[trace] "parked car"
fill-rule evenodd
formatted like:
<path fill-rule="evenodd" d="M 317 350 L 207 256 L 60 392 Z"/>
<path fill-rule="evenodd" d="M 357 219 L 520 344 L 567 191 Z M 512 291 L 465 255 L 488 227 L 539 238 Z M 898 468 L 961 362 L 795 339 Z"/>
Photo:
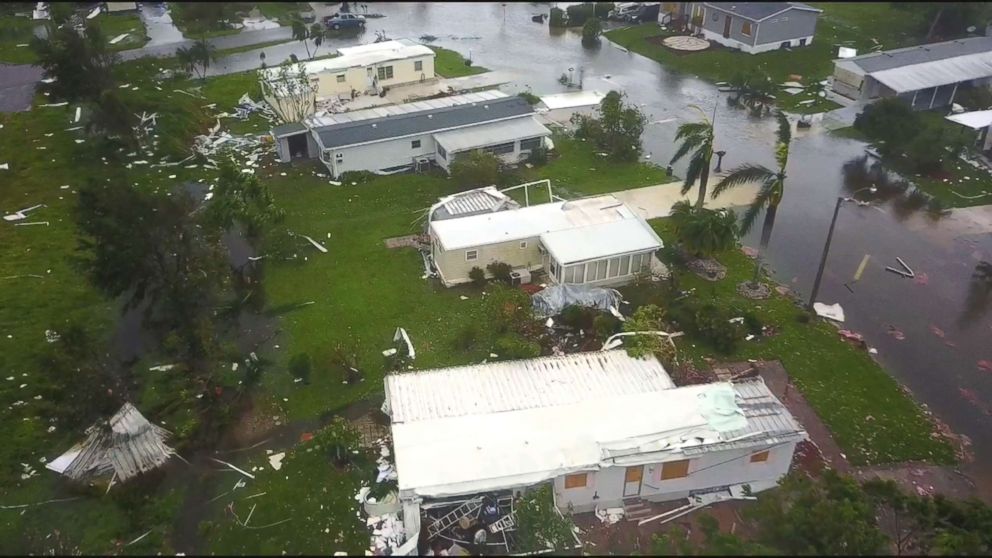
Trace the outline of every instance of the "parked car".
<path fill-rule="evenodd" d="M 323 18 L 323 22 L 327 28 L 334 30 L 349 28 L 357 28 L 364 27 L 366 23 L 365 18 L 361 15 L 346 13 L 336 13 L 336 14 Z"/>

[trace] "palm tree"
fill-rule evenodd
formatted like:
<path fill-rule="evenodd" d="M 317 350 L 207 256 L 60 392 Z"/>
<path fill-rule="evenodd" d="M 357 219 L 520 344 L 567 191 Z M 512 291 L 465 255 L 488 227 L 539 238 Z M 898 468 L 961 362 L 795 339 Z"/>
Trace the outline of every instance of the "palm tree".
<path fill-rule="evenodd" d="M 326 29 L 321 22 L 316 22 L 311 25 L 309 32 L 309 35 L 315 46 L 313 53 L 310 58 L 312 60 L 315 55 L 322 44 L 326 31 Z"/>
<path fill-rule="evenodd" d="M 701 113 L 703 117 L 703 122 L 695 122 L 685 123 L 679 126 L 675 140 L 682 142 L 672 158 L 669 164 L 673 164 L 692 151 L 681 193 L 684 196 L 698 179 L 699 187 L 696 208 L 701 209 L 704 203 L 713 152 L 714 130 L 713 123 L 697 105 L 689 105 Z"/>
<path fill-rule="evenodd" d="M 302 41 L 307 52 L 308 58 L 312 58 L 307 40 L 310 38 L 310 30 L 302 20 L 294 18 L 291 24 L 293 40 Z"/>
<path fill-rule="evenodd" d="M 177 49 L 176 54 L 177 59 L 186 72 L 190 74 L 194 69 L 200 78 L 203 78 L 211 62 L 216 60 L 216 48 L 204 38 L 201 38 L 188 48 L 181 48 Z"/>
<path fill-rule="evenodd" d="M 745 212 L 741 222 L 741 232 L 746 235 L 753 225 L 759 212 L 765 208 L 765 214 L 760 245 L 762 250 L 767 248 L 778 208 L 783 197 L 791 136 L 791 125 L 783 113 L 779 111 L 776 114 L 778 122 L 776 154 L 777 172 L 757 164 L 743 164 L 731 170 L 715 187 L 712 193 L 712 198 L 716 198 L 726 190 L 745 184 L 757 182 L 761 185 L 757 195 Z"/>

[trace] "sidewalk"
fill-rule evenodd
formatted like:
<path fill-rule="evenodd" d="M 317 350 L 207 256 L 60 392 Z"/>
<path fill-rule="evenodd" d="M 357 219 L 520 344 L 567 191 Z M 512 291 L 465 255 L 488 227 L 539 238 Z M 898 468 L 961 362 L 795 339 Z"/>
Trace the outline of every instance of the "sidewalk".
<path fill-rule="evenodd" d="M 680 192 L 682 185 L 681 181 L 616 192 L 613 195 L 636 211 L 642 218 L 649 219 L 666 217 L 670 214 L 672 206 L 680 200 L 687 200 L 695 204 L 698 190 L 695 185 L 683 196 Z M 707 199 L 704 204 L 706 208 L 715 209 L 729 208 L 749 205 L 753 199 L 758 189 L 757 185 L 744 185 L 725 192 L 718 198 L 714 200 L 709 198 L 712 188 L 719 180 L 720 176 L 711 176 L 708 185 Z"/>

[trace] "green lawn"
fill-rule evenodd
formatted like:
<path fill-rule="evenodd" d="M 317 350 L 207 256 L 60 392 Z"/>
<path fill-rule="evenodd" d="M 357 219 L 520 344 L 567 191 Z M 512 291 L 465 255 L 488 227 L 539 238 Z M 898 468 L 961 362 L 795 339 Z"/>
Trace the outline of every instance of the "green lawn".
<path fill-rule="evenodd" d="M 287 26 L 291 24 L 291 20 L 302 11 L 309 9 L 306 3 L 298 2 L 262 2 L 256 3 L 240 2 L 228 3 L 228 9 L 224 12 L 230 14 L 228 23 L 240 23 L 253 8 L 257 7 L 264 17 L 277 22 L 282 26 Z M 171 15 L 174 22 L 187 38 L 210 38 L 227 35 L 238 34 L 241 30 L 228 27 L 221 21 L 203 21 L 195 19 L 193 15 L 189 13 L 186 6 L 187 2 L 170 2 L 169 6 Z"/>
<path fill-rule="evenodd" d="M 788 81 L 792 75 L 802 76 L 801 82 L 807 84 L 824 79 L 831 74 L 837 45 L 851 46 L 864 53 L 874 44 L 873 37 L 888 50 L 918 43 L 915 33 L 919 28 L 919 23 L 908 13 L 895 7 L 890 3 L 815 3 L 822 11 L 812 45 L 788 51 L 780 50 L 754 55 L 738 52 L 716 45 L 703 52 L 681 54 L 662 46 L 659 40 L 674 33 L 662 30 L 655 24 L 646 24 L 608 31 L 605 35 L 608 39 L 632 51 L 657 61 L 672 69 L 717 82 L 726 82 L 739 73 L 749 74 L 759 70 L 768 74 L 776 84 Z M 783 92 L 778 97 L 778 102 L 784 109 L 799 112 L 819 112 L 840 106 L 830 101 L 821 101 L 816 108 L 797 104 L 812 97 L 805 93 L 793 96 Z"/>
<path fill-rule="evenodd" d="M 480 66 L 466 66 L 463 55 L 455 51 L 440 47 L 432 46 L 430 48 L 435 51 L 436 55 L 435 62 L 435 73 L 446 78 L 453 78 L 479 74 L 489 71 L 488 69 Z"/>
<path fill-rule="evenodd" d="M 955 461 L 950 444 L 931 436 L 933 428 L 916 402 L 904 393 L 897 382 L 869 357 L 868 353 L 841 340 L 835 327 L 822 321 L 800 323 L 797 318 L 802 311 L 792 301 L 773 292 L 772 298 L 755 303 L 736 294 L 737 285 L 753 276 L 754 262 L 737 249 L 715 256 L 728 268 L 727 277 L 719 282 L 711 282 L 677 268 L 679 287 L 683 291 L 695 289 L 693 296 L 711 301 L 720 306 L 738 309 L 751 309 L 765 325 L 772 325 L 779 331 L 776 335 L 749 342 L 743 341 L 735 354 L 721 358 L 730 362 L 751 359 L 780 360 L 797 386 L 830 430 L 852 465 L 863 465 L 922 460 L 943 464 Z M 702 358 L 716 353 L 706 342 L 690 336 L 680 346 L 696 362 L 702 364 Z M 674 236 L 666 220 L 659 220 L 652 223 L 667 245 L 674 244 Z"/>
<path fill-rule="evenodd" d="M 0 18 L 0 62 L 19 64 L 34 63 L 37 59 L 30 46 L 17 46 L 30 44 L 33 34 L 33 29 L 41 23 L 23 17 L 5 16 Z M 126 32 L 131 33 L 119 42 L 108 47 L 113 51 L 119 51 L 141 47 L 149 40 L 144 25 L 137 14 L 102 14 L 91 20 L 98 23 L 108 43 L 112 39 Z"/>

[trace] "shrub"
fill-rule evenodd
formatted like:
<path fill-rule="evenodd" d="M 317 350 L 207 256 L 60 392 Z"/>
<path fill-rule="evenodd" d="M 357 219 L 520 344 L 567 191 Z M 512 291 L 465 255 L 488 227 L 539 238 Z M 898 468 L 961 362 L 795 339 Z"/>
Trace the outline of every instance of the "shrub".
<path fill-rule="evenodd" d="M 515 334 L 501 336 L 497 339 L 494 347 L 494 351 L 500 360 L 521 359 L 534 358 L 540 356 L 541 348 L 537 342 L 529 340 Z"/>
<path fill-rule="evenodd" d="M 744 319 L 743 324 L 747 332 L 754 335 L 761 335 L 763 332 L 764 324 L 752 311 L 746 311 L 742 313 Z"/>
<path fill-rule="evenodd" d="M 494 331 L 498 333 L 505 333 L 509 331 L 518 331 L 523 327 L 534 322 L 532 302 L 530 296 L 522 290 L 496 284 L 489 292 L 485 299 L 485 310 Z"/>
<path fill-rule="evenodd" d="M 571 305 L 564 308 L 559 317 L 559 322 L 567 326 L 577 330 L 592 330 L 593 323 L 598 311 L 594 309 L 577 305 Z"/>
<path fill-rule="evenodd" d="M 676 236 L 686 250 L 697 256 L 707 257 L 735 246 L 739 235 L 739 227 L 736 216 L 732 211 L 725 209 L 716 210 L 704 208 L 694 209 L 689 201 L 683 200 L 674 205 L 671 212 L 671 219 Z"/>
<path fill-rule="evenodd" d="M 542 145 L 532 150 L 528 158 L 529 163 L 535 166 L 542 166 L 548 163 L 548 149 Z"/>
<path fill-rule="evenodd" d="M 288 365 L 289 371 L 293 376 L 295 378 L 301 379 L 305 383 L 309 384 L 309 379 L 312 366 L 309 354 L 305 353 L 298 353 L 291 358 Z"/>
<path fill-rule="evenodd" d="M 499 158 L 494 154 L 479 150 L 475 150 L 470 152 L 457 155 L 450 167 L 452 178 L 461 186 L 467 188 L 494 185 L 498 180 L 501 163 Z"/>
<path fill-rule="evenodd" d="M 535 105 L 541 102 L 541 98 L 529 91 L 524 91 L 519 93 L 518 92 L 518 96 L 524 99 L 531 105 Z"/>
<path fill-rule="evenodd" d="M 575 112 L 570 121 L 576 126 L 575 137 L 595 142 L 596 148 L 607 153 L 611 159 L 619 161 L 636 161 L 642 150 L 641 138 L 647 119 L 643 112 L 633 104 L 625 103 L 625 94 L 611 90 L 603 99 L 598 108 L 597 118 L 592 118 Z"/>
<path fill-rule="evenodd" d="M 593 319 L 593 329 L 596 335 L 599 339 L 604 340 L 618 331 L 621 322 L 614 316 L 610 314 L 601 313 Z"/>
<path fill-rule="evenodd" d="M 588 47 L 598 45 L 600 40 L 600 35 L 602 32 L 602 24 L 597 18 L 590 18 L 584 23 L 582 31 L 582 45 Z"/>
<path fill-rule="evenodd" d="M 359 185 L 368 183 L 372 181 L 376 178 L 375 174 L 369 171 L 346 171 L 340 175 L 339 180 L 343 185 L 350 185 L 354 184 Z"/>
<path fill-rule="evenodd" d="M 486 284 L 486 276 L 484 270 L 478 266 L 474 266 L 469 272 L 469 277 L 474 285 L 478 287 L 484 287 Z"/>
<path fill-rule="evenodd" d="M 566 27 L 565 20 L 565 11 L 557 7 L 553 7 L 550 11 L 549 22 L 549 27 L 557 27 L 561 28 Z"/>
<path fill-rule="evenodd" d="M 691 301 L 686 300 L 672 306 L 672 316 L 688 331 L 698 336 L 708 342 L 718 351 L 725 354 L 732 353 L 744 336 L 743 327 L 736 323 L 729 322 L 733 316 L 723 309 L 709 302 Z"/>
<path fill-rule="evenodd" d="M 970 87 L 960 87 L 955 96 L 955 101 L 967 110 L 986 110 L 992 108 L 992 90 L 984 86 L 974 86 Z"/>
<path fill-rule="evenodd" d="M 486 268 L 496 281 L 509 285 L 511 284 L 511 279 L 512 265 L 503 262 L 495 261 L 486 266 Z"/>
<path fill-rule="evenodd" d="M 470 324 L 459 331 L 455 336 L 453 340 L 453 346 L 460 351 L 468 351 L 474 348 L 478 340 L 480 333 L 478 327 L 474 324 Z"/>

